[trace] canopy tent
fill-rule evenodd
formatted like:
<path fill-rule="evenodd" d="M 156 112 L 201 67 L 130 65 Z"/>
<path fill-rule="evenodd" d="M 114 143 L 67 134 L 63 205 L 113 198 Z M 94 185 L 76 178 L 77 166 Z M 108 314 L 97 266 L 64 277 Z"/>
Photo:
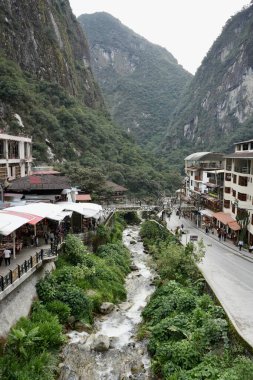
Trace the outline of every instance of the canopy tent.
<path fill-rule="evenodd" d="M 64 202 L 60 202 L 58 205 L 63 209 L 61 210 L 69 211 L 73 211 L 78 213 L 82 215 L 87 218 L 91 218 L 98 219 L 102 214 L 102 206 L 97 204 L 91 203 L 78 203 Z"/>
<path fill-rule="evenodd" d="M 6 236 L 12 233 L 20 227 L 25 224 L 28 223 L 28 219 L 27 218 L 11 214 L 7 214 L 0 211 L 0 234 Z"/>
<path fill-rule="evenodd" d="M 67 216 L 71 216 L 72 212 L 76 212 L 82 215 L 87 218 L 93 218 L 98 219 L 102 214 L 102 206 L 92 203 L 79 203 L 63 202 L 56 205 L 48 203 L 35 203 L 19 206 L 11 207 L 1 210 L 0 211 L 0 234 L 7 236 L 23 225 L 28 223 L 29 224 L 35 225 L 41 220 L 45 218 L 57 221 L 61 221 Z"/>

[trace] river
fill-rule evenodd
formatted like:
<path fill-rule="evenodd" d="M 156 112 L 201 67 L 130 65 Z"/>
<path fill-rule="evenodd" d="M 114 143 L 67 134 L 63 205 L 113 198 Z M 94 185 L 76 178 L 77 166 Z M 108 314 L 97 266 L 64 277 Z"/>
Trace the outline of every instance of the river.
<path fill-rule="evenodd" d="M 138 325 L 141 321 L 141 313 L 149 298 L 155 289 L 152 283 L 155 273 L 149 266 L 150 256 L 144 253 L 143 245 L 139 237 L 139 227 L 135 226 L 124 229 L 123 236 L 123 241 L 126 247 L 130 250 L 133 264 L 135 268 L 127 277 L 126 282 L 127 300 L 116 306 L 111 313 L 96 320 L 95 325 L 95 337 L 101 337 L 110 341 L 109 350 L 102 352 L 98 352 L 92 349 L 91 343 L 94 339 L 94 334 L 80 333 L 74 331 L 69 334 L 70 340 L 63 352 L 63 363 L 61 363 L 61 371 L 59 380 L 124 380 L 129 379 L 148 380 L 152 379 L 150 371 L 150 360 L 147 350 L 147 345 L 145 341 L 140 342 L 136 340 L 136 336 Z"/>

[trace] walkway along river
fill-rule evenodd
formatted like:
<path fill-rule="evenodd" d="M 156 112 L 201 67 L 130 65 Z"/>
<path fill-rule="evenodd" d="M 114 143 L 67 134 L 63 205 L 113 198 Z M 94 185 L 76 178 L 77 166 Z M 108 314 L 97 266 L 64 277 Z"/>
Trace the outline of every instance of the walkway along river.
<path fill-rule="evenodd" d="M 136 379 L 145 380 L 152 379 L 150 372 L 150 361 L 147 351 L 146 342 L 137 342 L 136 337 L 137 329 L 138 325 L 141 321 L 141 313 L 151 295 L 155 289 L 152 283 L 155 273 L 149 266 L 150 256 L 144 253 L 143 245 L 139 238 L 139 227 L 135 226 L 126 229 L 123 234 L 123 241 L 126 247 L 130 250 L 132 257 L 134 271 L 129 274 L 126 280 L 127 297 L 126 301 L 116 306 L 114 310 L 109 314 L 101 317 L 95 324 L 95 333 L 91 334 L 74 332 L 70 333 L 70 341 L 63 351 L 64 359 L 59 380 L 117 380 Z M 94 351 L 94 342 L 98 343 L 100 340 L 103 347 L 108 343 L 109 349 L 102 352 Z"/>

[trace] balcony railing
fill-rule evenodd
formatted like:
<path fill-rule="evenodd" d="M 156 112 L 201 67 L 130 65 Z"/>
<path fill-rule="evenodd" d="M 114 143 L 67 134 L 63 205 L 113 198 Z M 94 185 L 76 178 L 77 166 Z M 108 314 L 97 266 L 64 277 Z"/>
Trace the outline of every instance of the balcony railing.
<path fill-rule="evenodd" d="M 44 250 L 40 250 L 42 251 L 36 253 L 28 259 L 24 261 L 21 265 L 17 265 L 17 267 L 12 270 L 10 270 L 8 274 L 4 276 L 0 276 L 0 292 L 5 290 L 9 285 L 13 284 L 16 280 L 20 278 L 32 268 L 45 259 L 53 256 L 57 256 L 57 247 L 53 247 L 53 249 Z"/>
<path fill-rule="evenodd" d="M 250 174 L 250 167 L 235 167 L 234 171 L 239 173 Z"/>

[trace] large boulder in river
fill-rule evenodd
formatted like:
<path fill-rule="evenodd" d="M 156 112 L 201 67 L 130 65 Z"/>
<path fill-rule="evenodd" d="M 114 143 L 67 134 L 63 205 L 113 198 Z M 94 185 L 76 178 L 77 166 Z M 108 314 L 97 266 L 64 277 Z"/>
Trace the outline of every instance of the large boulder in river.
<path fill-rule="evenodd" d="M 108 314 L 113 311 L 114 307 L 114 304 L 109 302 L 105 302 L 101 304 L 100 308 L 100 312 L 103 314 Z"/>
<path fill-rule="evenodd" d="M 139 269 L 137 265 L 133 263 L 130 265 L 130 269 L 133 271 L 138 271 Z"/>
<path fill-rule="evenodd" d="M 109 350 L 110 344 L 110 338 L 108 336 L 102 335 L 96 335 L 93 342 L 93 348 L 95 351 L 102 352 Z"/>

